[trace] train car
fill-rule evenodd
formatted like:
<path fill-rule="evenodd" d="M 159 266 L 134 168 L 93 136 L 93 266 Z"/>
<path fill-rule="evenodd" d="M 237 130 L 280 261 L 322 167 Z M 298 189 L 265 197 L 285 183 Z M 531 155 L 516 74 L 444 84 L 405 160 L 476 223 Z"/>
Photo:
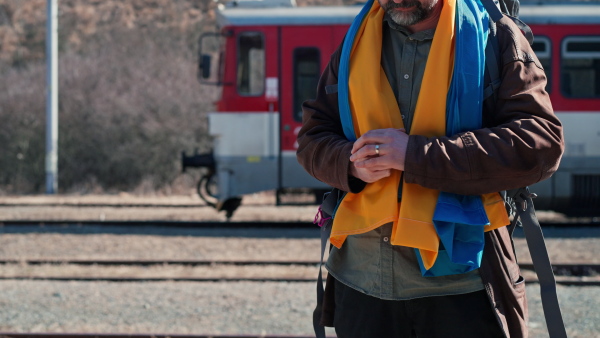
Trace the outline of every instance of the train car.
<path fill-rule="evenodd" d="M 314 96 L 319 76 L 361 6 L 319 7 L 296 7 L 293 2 L 270 2 L 266 1 L 235 1 L 217 11 L 218 32 L 204 34 L 200 39 L 199 77 L 204 84 L 219 85 L 220 98 L 216 103 L 216 111 L 208 114 L 210 135 L 214 138 L 214 149 L 206 154 L 182 155 L 182 167 L 204 167 L 208 169 L 198 184 L 199 195 L 211 205 L 231 216 L 240 203 L 243 195 L 268 190 L 310 189 L 319 192 L 330 188 L 308 175 L 296 161 L 296 138 L 301 125 L 301 102 Z M 531 27 L 535 37 L 533 47 L 548 76 L 548 90 L 556 113 L 564 123 L 566 149 L 559 171 L 551 178 L 530 188 L 537 194 L 536 205 L 539 209 L 547 209 L 574 215 L 600 215 L 600 17 L 600 3 L 528 5 L 521 2 L 520 18 Z"/>

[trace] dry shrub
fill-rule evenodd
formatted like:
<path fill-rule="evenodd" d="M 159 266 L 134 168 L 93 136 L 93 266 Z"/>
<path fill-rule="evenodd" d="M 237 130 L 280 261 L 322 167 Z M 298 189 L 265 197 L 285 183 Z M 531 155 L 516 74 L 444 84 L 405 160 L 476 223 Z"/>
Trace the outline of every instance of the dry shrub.
<path fill-rule="evenodd" d="M 59 6 L 59 192 L 135 191 L 140 193 L 159 192 L 169 193 L 185 191 L 185 184 L 193 185 L 198 173 L 180 175 L 180 153 L 198 148 L 202 151 L 211 147 L 207 133 L 206 114 L 215 98 L 216 88 L 200 86 L 196 79 L 196 39 L 207 26 L 213 29 L 214 22 L 204 19 L 214 6 L 210 0 L 123 0 L 60 0 Z M 45 42 L 46 0 L 0 0 L 0 193 L 39 193 L 45 190 Z"/>
<path fill-rule="evenodd" d="M 59 0 L 58 5 L 58 19 L 60 50 L 77 50 L 86 45 L 88 37 L 104 34 L 112 29 L 137 30 L 143 28 L 175 29 L 184 34 L 194 31 L 204 21 L 206 14 L 210 14 L 216 3 L 210 0 Z M 0 0 L 0 61 L 18 66 L 34 61 L 43 59 L 45 51 L 46 0 Z"/>
<path fill-rule="evenodd" d="M 40 191 L 44 186 L 45 136 L 44 130 L 45 126 L 45 68 L 39 64 L 31 67 L 26 71 L 13 70 L 3 74 L 0 83 L 0 184 L 5 191 L 31 192 Z"/>
<path fill-rule="evenodd" d="M 205 151 L 210 145 L 207 130 L 206 114 L 215 98 L 215 88 L 200 86 L 196 79 L 194 54 L 183 38 L 173 38 L 177 33 L 165 29 L 143 30 L 116 30 L 89 41 L 82 53 L 69 52 L 60 56 L 59 70 L 59 190 L 64 191 L 78 190 L 97 191 L 99 186 L 105 190 L 132 190 L 143 183 L 144 191 L 163 188 L 175 180 L 180 172 L 180 152 L 198 147 Z M 0 154 L 0 184 L 9 192 L 27 193 L 40 192 L 44 190 L 45 98 L 45 65 L 38 64 L 5 73 L 0 88 L 0 143 L 7 146 Z"/>

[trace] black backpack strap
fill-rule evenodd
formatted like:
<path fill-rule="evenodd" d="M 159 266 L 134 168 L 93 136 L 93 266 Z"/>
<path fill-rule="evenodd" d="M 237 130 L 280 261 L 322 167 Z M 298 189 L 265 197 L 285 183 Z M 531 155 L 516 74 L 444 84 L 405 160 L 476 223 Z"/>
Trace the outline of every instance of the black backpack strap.
<path fill-rule="evenodd" d="M 528 187 L 508 191 L 507 195 L 515 201 L 516 217 L 520 218 L 523 228 L 526 240 L 531 256 L 535 271 L 539 279 L 541 297 L 546 323 L 550 338 L 566 338 L 567 336 L 558 301 L 555 280 L 545 243 L 541 227 L 536 216 L 532 198 L 537 196 L 529 192 Z"/>
<path fill-rule="evenodd" d="M 528 25 L 518 18 L 513 16 L 507 15 L 517 26 L 523 33 L 525 36 L 529 44 L 532 45 L 533 43 L 534 37 L 533 33 L 531 29 Z"/>
<path fill-rule="evenodd" d="M 500 86 L 501 82 L 500 73 L 500 55 L 499 46 L 496 34 L 496 25 L 494 22 L 490 22 L 490 31 L 488 37 L 488 41 L 485 48 L 485 61 L 487 73 L 486 82 L 488 85 L 484 88 L 483 97 L 484 102 L 491 97 L 492 99 L 490 108 L 494 108 L 497 101 L 497 90 Z"/>
<path fill-rule="evenodd" d="M 488 13 L 493 22 L 496 22 L 500 20 L 503 16 L 502 12 L 498 6 L 498 2 L 494 0 L 481 0 L 482 4 Z"/>
<path fill-rule="evenodd" d="M 325 194 L 323 202 L 320 207 L 315 222 L 321 226 L 321 252 L 317 285 L 317 304 L 315 309 L 313 312 L 313 328 L 317 338 L 325 338 L 325 328 L 320 323 L 323 310 L 324 292 L 322 273 L 322 269 L 324 257 L 324 253 L 330 236 L 333 220 L 333 216 L 339 202 L 345 193 L 335 188 L 332 191 Z"/>
<path fill-rule="evenodd" d="M 331 222 L 326 222 L 321 228 L 321 257 L 319 267 L 318 279 L 317 284 L 317 304 L 315 309 L 313 312 L 313 326 L 316 338 L 325 338 L 325 328 L 320 323 L 321 318 L 323 310 L 324 292 L 323 280 L 322 275 L 322 268 L 324 256 L 324 252 L 331 233 Z"/>
<path fill-rule="evenodd" d="M 502 17 L 504 13 L 522 30 L 526 38 L 530 45 L 533 43 L 534 36 L 530 27 L 517 17 L 519 9 L 518 6 L 518 2 L 513 2 L 513 6 L 516 8 L 506 8 L 506 5 L 501 11 L 499 0 L 482 0 L 482 4 L 488 13 L 492 21 L 495 22 L 499 21 Z"/>

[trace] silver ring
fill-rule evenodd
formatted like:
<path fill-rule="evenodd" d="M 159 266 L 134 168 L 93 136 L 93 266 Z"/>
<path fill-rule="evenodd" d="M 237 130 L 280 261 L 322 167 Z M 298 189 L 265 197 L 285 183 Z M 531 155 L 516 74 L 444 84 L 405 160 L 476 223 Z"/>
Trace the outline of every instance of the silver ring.
<path fill-rule="evenodd" d="M 379 151 L 380 146 L 381 145 L 377 144 L 375 146 L 375 152 L 378 157 L 380 154 L 380 149 Z"/>

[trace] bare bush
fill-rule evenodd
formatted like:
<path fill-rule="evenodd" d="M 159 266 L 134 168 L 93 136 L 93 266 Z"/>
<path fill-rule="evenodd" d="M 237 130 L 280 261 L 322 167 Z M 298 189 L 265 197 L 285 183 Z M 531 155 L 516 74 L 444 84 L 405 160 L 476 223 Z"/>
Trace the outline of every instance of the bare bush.
<path fill-rule="evenodd" d="M 44 76 L 45 68 L 41 65 L 32 65 L 26 70 L 13 70 L 3 74 L 0 83 L 0 184 L 4 190 L 26 192 L 38 191 L 42 188 L 44 180 L 44 170 L 45 136 L 44 132 L 45 120 L 45 87 Z"/>
<path fill-rule="evenodd" d="M 211 107 L 215 91 L 199 85 L 196 80 L 193 53 L 184 39 L 169 39 L 173 32 L 156 29 L 143 31 L 115 31 L 88 43 L 84 52 L 71 52 L 61 55 L 59 67 L 59 186 L 62 191 L 78 190 L 82 187 L 98 185 L 106 190 L 132 190 L 143 182 L 144 190 L 158 189 L 173 182 L 180 173 L 180 152 L 198 147 L 206 149 L 210 146 L 207 134 L 206 113 Z M 24 69 L 8 72 L 0 88 L 0 141 L 8 147 L 0 155 L 0 182 L 8 191 L 24 193 L 40 192 L 44 184 L 44 156 L 45 96 L 43 91 L 45 78 L 44 65 L 33 65 Z M 19 165 L 10 168 L 17 158 Z"/>

